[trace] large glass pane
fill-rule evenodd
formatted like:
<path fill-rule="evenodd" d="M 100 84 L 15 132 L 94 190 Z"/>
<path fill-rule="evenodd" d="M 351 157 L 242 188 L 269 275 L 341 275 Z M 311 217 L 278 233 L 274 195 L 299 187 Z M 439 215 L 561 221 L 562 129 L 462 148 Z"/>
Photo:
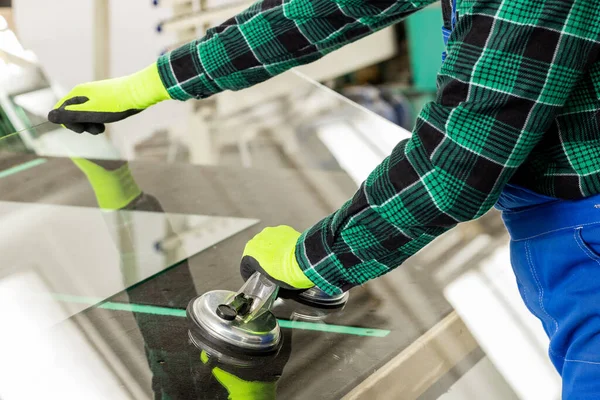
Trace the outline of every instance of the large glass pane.
<path fill-rule="evenodd" d="M 523 310 L 513 301 L 519 293 L 499 289 L 506 283 L 507 241 L 502 225 L 494 214 L 444 235 L 391 274 L 352 290 L 345 308 L 330 310 L 308 307 L 293 299 L 278 299 L 272 309 L 281 326 L 284 340 L 279 355 L 261 367 L 207 362 L 199 349 L 190 343 L 185 309 L 192 298 L 212 290 L 238 290 L 242 284 L 238 265 L 246 242 L 263 227 L 288 224 L 301 231 L 335 210 L 353 195 L 359 184 L 409 133 L 303 76 L 290 72 L 260 86 L 235 93 L 222 93 L 213 100 L 168 106 L 193 109 L 181 121 L 157 129 L 145 119 L 153 110 L 111 127 L 105 136 L 79 135 L 45 121 L 45 114 L 59 98 L 41 71 L 29 65 L 13 73 L 29 77 L 30 85 L 3 86 L 0 116 L 0 293 L 5 328 L 0 333 L 0 399 L 35 399 L 54 392 L 64 399 L 176 399 L 263 398 L 304 399 L 377 398 L 378 388 L 394 387 L 399 398 L 446 399 L 449 387 L 467 398 L 478 398 L 481 388 L 494 387 L 484 398 L 495 399 L 527 398 L 528 386 L 503 355 L 510 351 L 490 329 L 501 320 L 523 334 L 518 349 L 529 357 L 520 363 L 544 372 L 545 382 L 556 383 L 556 376 L 542 357 L 539 327 L 521 323 Z M 134 145 L 124 146 L 126 135 L 139 136 Z M 481 304 L 486 304 L 499 318 L 491 318 Z M 225 375 L 242 386 L 223 384 Z M 557 387 L 546 384 L 549 399 Z M 469 301 L 471 293 L 478 293 L 478 302 Z M 255 397 L 242 397 L 252 389 Z"/>

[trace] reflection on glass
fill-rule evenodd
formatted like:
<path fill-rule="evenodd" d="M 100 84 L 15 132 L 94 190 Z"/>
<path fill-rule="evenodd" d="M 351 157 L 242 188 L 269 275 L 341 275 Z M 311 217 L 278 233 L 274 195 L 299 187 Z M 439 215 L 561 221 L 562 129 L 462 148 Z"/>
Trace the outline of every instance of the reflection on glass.
<path fill-rule="evenodd" d="M 0 271 L 0 279 L 5 323 L 15 329 L 0 335 L 1 346 L 10 361 L 17 362 L 19 354 L 12 354 L 10 346 L 20 347 L 31 341 L 53 365 L 59 358 L 61 367 L 46 368 L 44 380 L 52 378 L 51 388 L 62 383 L 57 392 L 73 396 L 98 384 L 114 393 L 108 398 L 128 398 L 116 382 L 119 362 L 96 336 L 84 326 L 77 328 L 69 324 L 58 334 L 48 335 L 48 329 L 58 322 L 182 260 L 229 235 L 256 223 L 251 220 L 165 214 L 157 198 L 142 192 L 136 183 L 126 162 L 102 162 L 80 159 L 72 159 L 93 187 L 100 210 L 69 207 L 0 203 L 0 218 L 8 228 L 7 221 L 14 218 L 31 244 L 36 244 L 29 256 L 23 254 L 25 244 L 19 230 L 14 230 L 3 239 L 1 247 L 5 263 Z M 164 334 L 154 329 L 155 317 L 136 313 L 141 333 L 144 337 L 148 361 L 154 376 L 153 387 L 158 398 L 188 398 L 178 391 L 182 386 L 194 386 L 188 369 L 202 366 L 198 350 L 183 353 L 188 361 L 178 365 L 179 349 L 172 355 L 159 337 Z M 37 389 L 23 390 L 24 371 L 17 369 L 3 371 L 15 384 L 1 382 L 0 393 L 7 398 L 28 398 Z M 22 221 L 30 221 L 51 228 L 39 237 L 34 237 Z M 172 373 L 171 362 L 178 368 L 188 368 L 187 374 Z M 103 365 L 98 352 L 108 351 L 107 364 Z M 186 349 L 187 343 L 184 334 L 176 345 Z M 69 371 L 79 377 L 75 383 L 72 376 L 67 378 L 61 371 Z M 49 253 L 44 252 L 45 240 L 51 232 L 52 238 L 48 244 Z M 181 272 L 189 273 L 185 262 L 178 266 Z M 185 328 L 184 319 L 178 319 L 181 328 Z M 94 342 L 97 348 L 86 343 L 86 339 Z M 33 268 L 19 268 L 18 264 L 25 266 L 31 264 Z M 169 358 L 169 366 L 165 368 L 165 358 Z M 241 390 L 235 384 L 230 390 Z M 185 281 L 193 286 L 192 278 Z M 37 365 L 47 365 L 43 360 Z M 171 382 L 176 376 L 179 382 Z"/>
<path fill-rule="evenodd" d="M 27 243 L 37 242 L 36 250 L 32 253 L 38 258 L 43 257 L 44 262 L 35 268 L 49 285 L 48 295 L 77 296 L 104 299 L 171 266 L 256 223 L 253 219 L 158 213 L 153 212 L 158 201 L 150 195 L 143 193 L 133 178 L 128 164 L 123 162 L 97 162 L 80 159 L 73 159 L 74 164 L 84 173 L 93 189 L 100 209 L 65 206 L 0 202 L 0 216 L 6 227 L 11 219 L 18 224 L 4 239 L 0 245 L 5 254 L 15 253 L 15 262 L 25 262 L 21 255 Z M 65 307 L 74 314 L 88 306 L 76 302 Z M 47 164 L 32 167 L 42 170 Z"/>

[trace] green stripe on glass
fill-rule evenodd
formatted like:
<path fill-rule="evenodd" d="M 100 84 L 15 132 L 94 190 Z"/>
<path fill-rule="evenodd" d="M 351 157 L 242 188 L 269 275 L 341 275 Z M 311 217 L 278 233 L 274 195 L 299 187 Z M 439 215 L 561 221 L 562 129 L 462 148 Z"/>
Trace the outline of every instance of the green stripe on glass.
<path fill-rule="evenodd" d="M 283 328 L 297 329 L 318 331 L 351 335 L 379 337 L 386 337 L 390 332 L 389 330 L 385 330 L 338 325 L 334 325 L 322 323 L 316 323 L 301 321 L 294 321 L 278 319 L 279 324 Z"/>
<path fill-rule="evenodd" d="M 111 302 L 104 302 L 99 298 L 59 294 L 54 294 L 53 298 L 59 301 L 74 303 L 88 304 L 99 308 L 117 311 L 123 311 L 156 315 L 180 317 L 185 317 L 187 310 L 156 306 L 138 304 Z M 385 337 L 390 334 L 390 330 L 357 327 L 300 321 L 293 321 L 282 319 L 277 319 L 282 328 L 308 330 L 359 336 L 374 337 Z"/>
<path fill-rule="evenodd" d="M 99 305 L 96 307 L 100 308 L 118 311 L 127 311 L 131 312 L 149 314 L 167 316 L 186 317 L 186 310 L 182 309 L 175 309 L 171 308 L 136 304 L 117 303 L 111 302 L 107 302 Z"/>
<path fill-rule="evenodd" d="M 23 171 L 34 167 L 38 166 L 47 162 L 47 160 L 42 158 L 38 158 L 13 167 L 6 170 L 0 172 L 0 178 L 3 178 Z"/>

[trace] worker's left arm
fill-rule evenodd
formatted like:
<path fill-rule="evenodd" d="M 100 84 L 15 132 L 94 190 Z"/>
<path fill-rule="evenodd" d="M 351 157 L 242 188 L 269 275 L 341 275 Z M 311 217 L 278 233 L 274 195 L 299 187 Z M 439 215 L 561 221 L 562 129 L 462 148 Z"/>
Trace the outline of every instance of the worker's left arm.
<path fill-rule="evenodd" d="M 400 142 L 389 156 L 373 171 L 354 196 L 341 209 L 327 217 L 302 234 L 296 242 L 295 259 L 286 270 L 261 261 L 269 246 L 257 246 L 256 242 L 279 236 L 276 232 L 261 233 L 250 245 L 246 255 L 256 259 L 266 273 L 276 271 L 290 286 L 307 287 L 307 282 L 290 272 L 299 267 L 310 281 L 330 294 L 338 293 L 382 275 L 397 267 L 436 237 L 459 223 L 479 218 L 495 204 L 504 186 L 540 140 L 582 76 L 600 56 L 600 12 L 594 0 L 510 0 L 463 1 L 457 26 L 450 39 L 447 58 L 439 75 L 439 89 L 437 100 L 425 106 L 418 119 L 411 139 Z"/>
<path fill-rule="evenodd" d="M 130 76 L 79 85 L 58 102 L 48 117 L 51 122 L 62 124 L 73 131 L 97 134 L 104 132 L 104 124 L 119 121 L 136 114 L 159 102 L 170 99 L 184 100 L 206 98 L 225 90 L 239 90 L 257 84 L 294 67 L 312 62 L 341 47 L 388 26 L 431 4 L 437 0 L 259 0 L 246 10 L 215 27 L 211 28 L 203 38 L 191 42 L 161 57 L 151 66 Z"/>
<path fill-rule="evenodd" d="M 292 68 L 313 62 L 333 51 L 373 33 L 403 19 L 438 0 L 260 0 L 244 11 L 208 31 L 205 37 L 187 44 L 160 58 L 158 64 L 161 77 L 171 97 L 181 100 L 206 98 L 223 90 L 240 90 L 266 80 Z"/>

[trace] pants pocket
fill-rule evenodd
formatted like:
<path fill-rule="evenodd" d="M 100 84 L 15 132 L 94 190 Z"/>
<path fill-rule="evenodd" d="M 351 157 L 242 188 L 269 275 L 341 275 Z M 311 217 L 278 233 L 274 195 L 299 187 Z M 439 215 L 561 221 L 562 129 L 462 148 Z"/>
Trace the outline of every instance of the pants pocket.
<path fill-rule="evenodd" d="M 600 224 L 593 225 L 587 226 L 582 226 L 575 229 L 574 237 L 576 242 L 582 251 L 591 259 L 600 263 Z"/>
<path fill-rule="evenodd" d="M 551 340 L 551 351 L 555 365 L 560 366 L 562 362 L 580 362 L 595 363 L 600 362 L 600 313 L 597 308 L 600 303 L 600 224 L 592 225 L 563 230 L 529 240 L 524 247 L 526 251 L 525 257 L 530 264 L 532 280 L 531 285 L 538 289 L 539 299 L 539 307 L 534 312 L 542 321 Z"/>
<path fill-rule="evenodd" d="M 537 257 L 536 254 L 538 247 L 535 242 L 529 241 L 511 242 L 511 262 L 516 279 L 518 288 L 522 298 L 528 309 L 542 322 L 544 329 L 550 338 L 558 328 L 558 323 L 549 313 L 546 306 L 548 293 L 544 272 L 544 262 Z M 542 271 L 538 271 L 541 267 Z"/>

